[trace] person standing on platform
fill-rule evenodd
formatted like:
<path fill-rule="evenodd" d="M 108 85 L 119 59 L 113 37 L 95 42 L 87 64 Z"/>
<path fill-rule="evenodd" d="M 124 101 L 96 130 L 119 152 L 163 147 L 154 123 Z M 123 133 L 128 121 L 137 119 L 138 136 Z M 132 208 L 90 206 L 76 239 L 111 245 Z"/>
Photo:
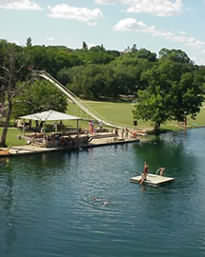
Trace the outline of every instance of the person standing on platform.
<path fill-rule="evenodd" d="M 147 178 L 147 176 L 149 171 L 149 167 L 147 163 L 146 162 L 145 160 L 144 163 L 144 168 L 143 172 L 141 176 L 141 178 L 139 182 L 139 184 L 142 184 Z"/>

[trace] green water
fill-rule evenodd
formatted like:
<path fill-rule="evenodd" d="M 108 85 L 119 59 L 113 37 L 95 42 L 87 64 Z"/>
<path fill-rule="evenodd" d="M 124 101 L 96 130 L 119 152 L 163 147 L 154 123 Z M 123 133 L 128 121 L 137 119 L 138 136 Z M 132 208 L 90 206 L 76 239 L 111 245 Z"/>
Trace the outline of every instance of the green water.
<path fill-rule="evenodd" d="M 7 257 L 114 257 L 182 257 L 205 256 L 205 133 L 205 129 L 188 130 L 185 136 L 183 132 L 164 135 L 152 142 L 141 144 L 132 144 L 103 147 L 72 153 L 53 153 L 13 158 L 9 160 L 0 160 L 0 257 Z M 155 170 L 161 166 L 166 167 L 166 175 L 177 178 L 174 183 L 159 187 L 142 186 L 135 184 L 129 183 L 129 178 L 135 175 L 136 169 L 140 171 L 143 167 L 144 159 L 148 162 L 151 170 Z"/>

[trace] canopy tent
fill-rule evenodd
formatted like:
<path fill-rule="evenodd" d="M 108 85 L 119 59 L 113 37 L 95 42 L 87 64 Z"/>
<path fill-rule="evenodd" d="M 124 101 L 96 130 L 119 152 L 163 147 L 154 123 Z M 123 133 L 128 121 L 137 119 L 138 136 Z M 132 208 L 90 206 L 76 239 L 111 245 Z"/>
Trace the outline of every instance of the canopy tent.
<path fill-rule="evenodd" d="M 85 120 L 85 119 L 75 116 L 66 114 L 64 113 L 58 112 L 54 110 L 47 110 L 49 111 L 39 112 L 41 113 L 36 113 L 28 115 L 18 117 L 21 119 L 25 119 L 39 121 L 45 122 L 46 121 L 54 121 L 71 120 L 76 120 L 77 122 L 77 130 L 79 135 L 79 120 Z"/>
<path fill-rule="evenodd" d="M 55 111 L 56 110 L 54 110 L 43 111 L 45 112 L 36 113 L 19 117 L 21 119 L 35 120 L 42 121 L 51 121 L 68 120 L 83 120 L 83 118 L 78 117 Z"/>

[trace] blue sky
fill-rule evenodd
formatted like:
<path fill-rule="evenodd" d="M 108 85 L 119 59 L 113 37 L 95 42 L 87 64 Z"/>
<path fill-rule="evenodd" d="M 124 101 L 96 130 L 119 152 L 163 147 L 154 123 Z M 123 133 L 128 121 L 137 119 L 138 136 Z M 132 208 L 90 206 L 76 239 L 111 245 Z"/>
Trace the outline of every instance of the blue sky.
<path fill-rule="evenodd" d="M 48 45 L 64 45 L 74 49 L 82 47 L 82 42 L 85 41 L 88 46 L 99 45 L 103 44 L 106 49 L 124 50 L 135 43 L 138 49 L 145 48 L 157 53 L 163 48 L 176 49 L 181 49 L 186 52 L 193 61 L 197 64 L 205 64 L 205 35 L 204 31 L 205 19 L 205 0 L 103 0 L 10 0 L 0 0 L 0 39 L 4 39 L 24 46 L 27 38 L 31 36 L 33 44 Z"/>

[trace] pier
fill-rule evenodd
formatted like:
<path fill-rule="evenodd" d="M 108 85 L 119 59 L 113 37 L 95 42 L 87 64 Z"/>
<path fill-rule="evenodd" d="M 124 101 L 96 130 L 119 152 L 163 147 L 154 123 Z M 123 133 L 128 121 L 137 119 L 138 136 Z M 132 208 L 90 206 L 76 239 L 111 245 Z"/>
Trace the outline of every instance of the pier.
<path fill-rule="evenodd" d="M 114 145 L 131 143 L 135 142 L 139 142 L 141 140 L 138 138 L 122 138 L 114 136 L 111 132 L 111 134 L 103 134 L 91 137 L 91 139 L 86 145 L 83 141 L 83 144 L 79 144 L 78 147 L 71 147 L 46 147 L 43 145 L 35 145 L 31 144 L 20 146 L 13 146 L 9 148 L 1 148 L 0 151 L 0 157 L 6 157 L 24 155 L 40 153 L 52 152 L 57 151 L 70 151 L 74 150 L 90 148 L 102 146 Z"/>

